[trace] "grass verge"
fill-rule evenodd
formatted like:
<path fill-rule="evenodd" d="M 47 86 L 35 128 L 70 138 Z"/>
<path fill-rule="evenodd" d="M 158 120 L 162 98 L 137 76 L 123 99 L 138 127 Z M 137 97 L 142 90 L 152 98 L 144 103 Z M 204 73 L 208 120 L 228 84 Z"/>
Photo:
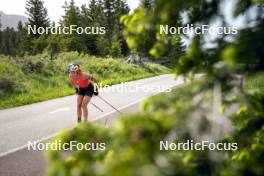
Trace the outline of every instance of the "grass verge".
<path fill-rule="evenodd" d="M 168 73 L 171 71 L 167 68 L 160 65 L 150 63 L 146 63 L 142 66 L 132 64 L 128 64 L 121 58 L 114 59 L 112 58 L 101 58 L 85 55 L 80 55 L 75 52 L 71 52 L 67 53 L 62 53 L 54 60 L 45 59 L 42 55 L 32 56 L 21 58 L 15 58 L 3 56 L 0 56 L 0 95 L 1 99 L 0 104 L 0 109 L 6 108 L 38 102 L 54 98 L 70 95 L 75 92 L 72 88 L 68 79 L 68 74 L 65 67 L 70 63 L 81 63 L 83 70 L 93 75 L 100 80 L 101 83 L 105 85 L 111 85 L 127 81 L 140 79 L 157 75 Z"/>

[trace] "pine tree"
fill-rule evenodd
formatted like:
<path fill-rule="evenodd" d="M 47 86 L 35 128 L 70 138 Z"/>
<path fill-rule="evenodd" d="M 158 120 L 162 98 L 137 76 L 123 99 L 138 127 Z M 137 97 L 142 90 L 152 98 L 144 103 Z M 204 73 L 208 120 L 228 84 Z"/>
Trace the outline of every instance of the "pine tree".
<path fill-rule="evenodd" d="M 36 28 L 42 27 L 46 27 L 50 26 L 50 21 L 48 17 L 48 13 L 46 7 L 44 7 L 44 2 L 41 0 L 27 0 L 26 3 L 26 13 L 28 16 L 28 21 L 25 26 L 31 25 L 32 26 L 36 26 Z M 31 54 L 35 54 L 43 52 L 46 46 L 46 40 L 47 36 L 42 35 L 38 34 L 39 33 L 35 34 L 31 33 L 29 36 L 24 30 L 23 35 L 23 47 L 24 52 L 27 52 Z"/>
<path fill-rule="evenodd" d="M 81 8 L 81 14 L 83 19 L 82 19 L 86 24 L 90 24 L 93 23 L 93 24 L 97 23 L 99 19 L 100 19 L 102 14 L 101 11 L 101 6 L 100 1 L 96 0 L 91 0 L 87 8 L 86 5 L 83 5 Z"/>
<path fill-rule="evenodd" d="M 80 25 L 81 23 L 81 17 L 79 8 L 76 6 L 74 0 L 71 0 L 69 6 L 66 2 L 64 7 L 65 15 L 63 16 L 63 20 L 62 22 L 64 26 L 76 25 Z"/>
<path fill-rule="evenodd" d="M 140 56 L 147 57 L 151 57 L 149 53 L 149 51 L 152 47 L 155 42 L 156 38 L 156 33 L 155 29 L 152 29 L 152 28 L 146 33 L 143 34 L 145 35 L 141 37 L 145 39 L 140 43 L 140 47 L 136 48 L 133 49 L 133 54 L 136 54 Z M 144 9 L 146 11 L 153 11 L 155 3 L 155 0 L 141 0 L 139 5 L 138 7 L 139 11 L 140 9 Z"/>
<path fill-rule="evenodd" d="M 175 67 L 179 62 L 180 57 L 184 55 L 186 51 L 186 46 L 180 37 L 174 37 L 173 42 L 168 46 L 167 47 L 168 49 L 166 54 L 164 55 L 167 56 L 170 62 L 170 66 Z"/>
<path fill-rule="evenodd" d="M 79 8 L 76 6 L 74 0 L 71 0 L 69 6 L 67 2 L 65 2 L 65 6 L 63 7 L 65 12 L 65 15 L 64 15 L 62 20 L 61 23 L 62 26 L 67 26 L 74 25 L 81 26 L 81 16 Z M 81 40 L 81 36 L 76 33 L 72 33 L 74 34 L 66 35 L 65 33 L 65 36 L 63 38 L 62 44 L 65 50 L 67 51 L 71 51 L 86 52 L 86 48 L 82 41 Z"/>
<path fill-rule="evenodd" d="M 129 10 L 128 6 L 125 2 L 124 0 L 102 0 L 101 3 L 102 12 L 101 25 L 105 26 L 107 31 L 107 36 L 105 37 L 100 37 L 98 41 L 98 45 L 101 46 L 105 46 L 104 49 L 104 54 L 118 53 L 119 52 L 123 54 L 126 54 L 128 50 L 126 43 L 122 36 L 122 31 L 123 27 L 120 23 L 120 17 L 123 15 L 128 14 Z"/>
<path fill-rule="evenodd" d="M 95 0 L 91 0 L 88 6 L 84 5 L 81 6 L 81 23 L 83 27 L 91 26 L 94 27 L 99 27 L 100 25 L 100 21 L 99 23 L 102 14 L 100 10 L 101 10 L 100 4 Z M 96 42 L 99 36 L 97 35 L 88 35 L 84 34 L 80 36 L 82 41 L 86 47 L 88 53 L 94 55 L 99 55 L 100 53 L 100 51 L 97 46 Z"/>
<path fill-rule="evenodd" d="M 2 48 L 1 50 L 2 46 L 2 34 L 1 25 L 2 27 L 1 20 L 1 14 L 0 17 L 0 55 L 2 52 Z"/>
<path fill-rule="evenodd" d="M 26 5 L 26 13 L 28 16 L 28 21 L 27 25 L 31 25 L 31 26 L 35 25 L 37 28 L 40 27 L 46 27 L 50 26 L 50 21 L 48 17 L 48 13 L 46 8 L 44 6 L 44 2 L 41 0 L 27 0 Z M 39 36 L 38 33 L 37 36 Z"/>
<path fill-rule="evenodd" d="M 3 30 L 2 34 L 3 34 L 2 38 L 1 53 L 2 54 L 7 55 L 11 55 L 13 56 L 17 54 L 17 44 L 16 31 L 12 28 L 7 27 L 7 28 Z"/>
<path fill-rule="evenodd" d="M 117 34 L 117 39 L 119 43 L 120 47 L 120 50 L 123 55 L 127 55 L 129 51 L 129 50 L 128 46 L 122 34 L 124 28 L 123 24 L 120 23 L 120 20 L 121 16 L 128 14 L 130 10 L 128 4 L 123 0 L 116 0 L 115 5 L 115 10 L 116 8 L 115 15 L 115 24 L 117 24 L 117 28 L 115 34 Z"/>
<path fill-rule="evenodd" d="M 106 27 L 107 33 L 106 37 L 101 38 L 99 41 L 99 43 L 101 43 L 105 45 L 107 43 L 108 48 L 110 47 L 112 42 L 111 41 L 113 30 L 113 23 L 114 25 L 113 16 L 113 1 L 115 0 L 102 0 L 102 11 L 103 13 L 102 18 L 101 20 L 103 24 L 102 25 Z"/>
<path fill-rule="evenodd" d="M 19 21 L 18 24 L 17 29 L 18 31 L 22 31 L 23 30 L 23 26 L 22 21 Z"/>
<path fill-rule="evenodd" d="M 23 55 L 22 44 L 23 44 L 22 39 L 23 41 L 22 35 L 23 37 L 23 31 L 24 29 L 22 21 L 19 21 L 17 26 L 17 30 L 16 34 L 17 40 L 16 44 L 17 46 L 17 54 L 22 55 Z"/>

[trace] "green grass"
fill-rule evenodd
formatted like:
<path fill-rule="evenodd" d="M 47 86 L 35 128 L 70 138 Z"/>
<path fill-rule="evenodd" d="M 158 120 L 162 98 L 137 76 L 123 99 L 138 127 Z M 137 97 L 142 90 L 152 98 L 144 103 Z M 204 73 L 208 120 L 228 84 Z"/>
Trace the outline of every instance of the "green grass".
<path fill-rule="evenodd" d="M 140 79 L 170 72 L 168 68 L 157 64 L 147 63 L 142 66 L 132 64 L 128 64 L 121 58 L 101 58 L 85 55 L 80 55 L 74 51 L 69 53 L 61 53 L 56 60 L 52 60 L 46 59 L 41 61 L 42 56 L 41 55 L 22 58 L 13 58 L 4 56 L 0 56 L 0 95 L 1 99 L 0 104 L 0 109 L 22 105 L 23 105 L 59 97 L 70 95 L 74 93 L 74 91 L 69 82 L 66 67 L 69 63 L 80 63 L 83 70 L 93 75 L 100 80 L 101 83 L 105 85 L 110 85 L 132 80 Z"/>

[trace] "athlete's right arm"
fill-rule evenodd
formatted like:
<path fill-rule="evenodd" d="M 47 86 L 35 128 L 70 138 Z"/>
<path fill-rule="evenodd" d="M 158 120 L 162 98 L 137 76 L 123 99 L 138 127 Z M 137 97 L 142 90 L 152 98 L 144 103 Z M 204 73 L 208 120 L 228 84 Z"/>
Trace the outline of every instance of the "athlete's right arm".
<path fill-rule="evenodd" d="M 72 82 L 71 75 L 69 75 L 69 79 L 71 83 L 72 86 L 74 87 L 76 95 L 78 92 L 78 87 L 76 87 L 76 85 Z"/>

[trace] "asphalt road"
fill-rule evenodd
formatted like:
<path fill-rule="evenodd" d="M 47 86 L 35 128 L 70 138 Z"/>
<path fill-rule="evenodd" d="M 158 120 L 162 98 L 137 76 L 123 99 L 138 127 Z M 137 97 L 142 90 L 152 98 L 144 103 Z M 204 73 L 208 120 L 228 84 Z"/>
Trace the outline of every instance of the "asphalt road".
<path fill-rule="evenodd" d="M 27 143 L 30 141 L 45 141 L 55 135 L 61 130 L 71 128 L 76 125 L 76 117 L 75 113 L 76 109 L 76 98 L 75 95 L 33 104 L 4 110 L 0 110 L 0 176 L 21 176 L 25 175 L 30 176 L 43 175 L 45 168 L 45 162 L 41 152 L 27 150 Z M 181 78 L 174 80 L 172 75 L 163 75 L 130 82 L 123 84 L 114 85 L 100 91 L 100 96 L 110 102 L 123 113 L 139 111 L 138 104 L 144 99 L 152 95 L 159 93 L 158 88 L 162 88 L 164 92 L 166 89 L 174 87 L 183 83 L 183 79 Z M 89 107 L 89 120 L 109 126 L 115 122 L 118 113 L 97 97 L 93 97 L 92 102 L 102 109 L 105 112 L 101 112 L 90 104 Z M 121 89 L 125 87 L 130 92 Z M 139 87 L 136 91 L 135 86 Z"/>

